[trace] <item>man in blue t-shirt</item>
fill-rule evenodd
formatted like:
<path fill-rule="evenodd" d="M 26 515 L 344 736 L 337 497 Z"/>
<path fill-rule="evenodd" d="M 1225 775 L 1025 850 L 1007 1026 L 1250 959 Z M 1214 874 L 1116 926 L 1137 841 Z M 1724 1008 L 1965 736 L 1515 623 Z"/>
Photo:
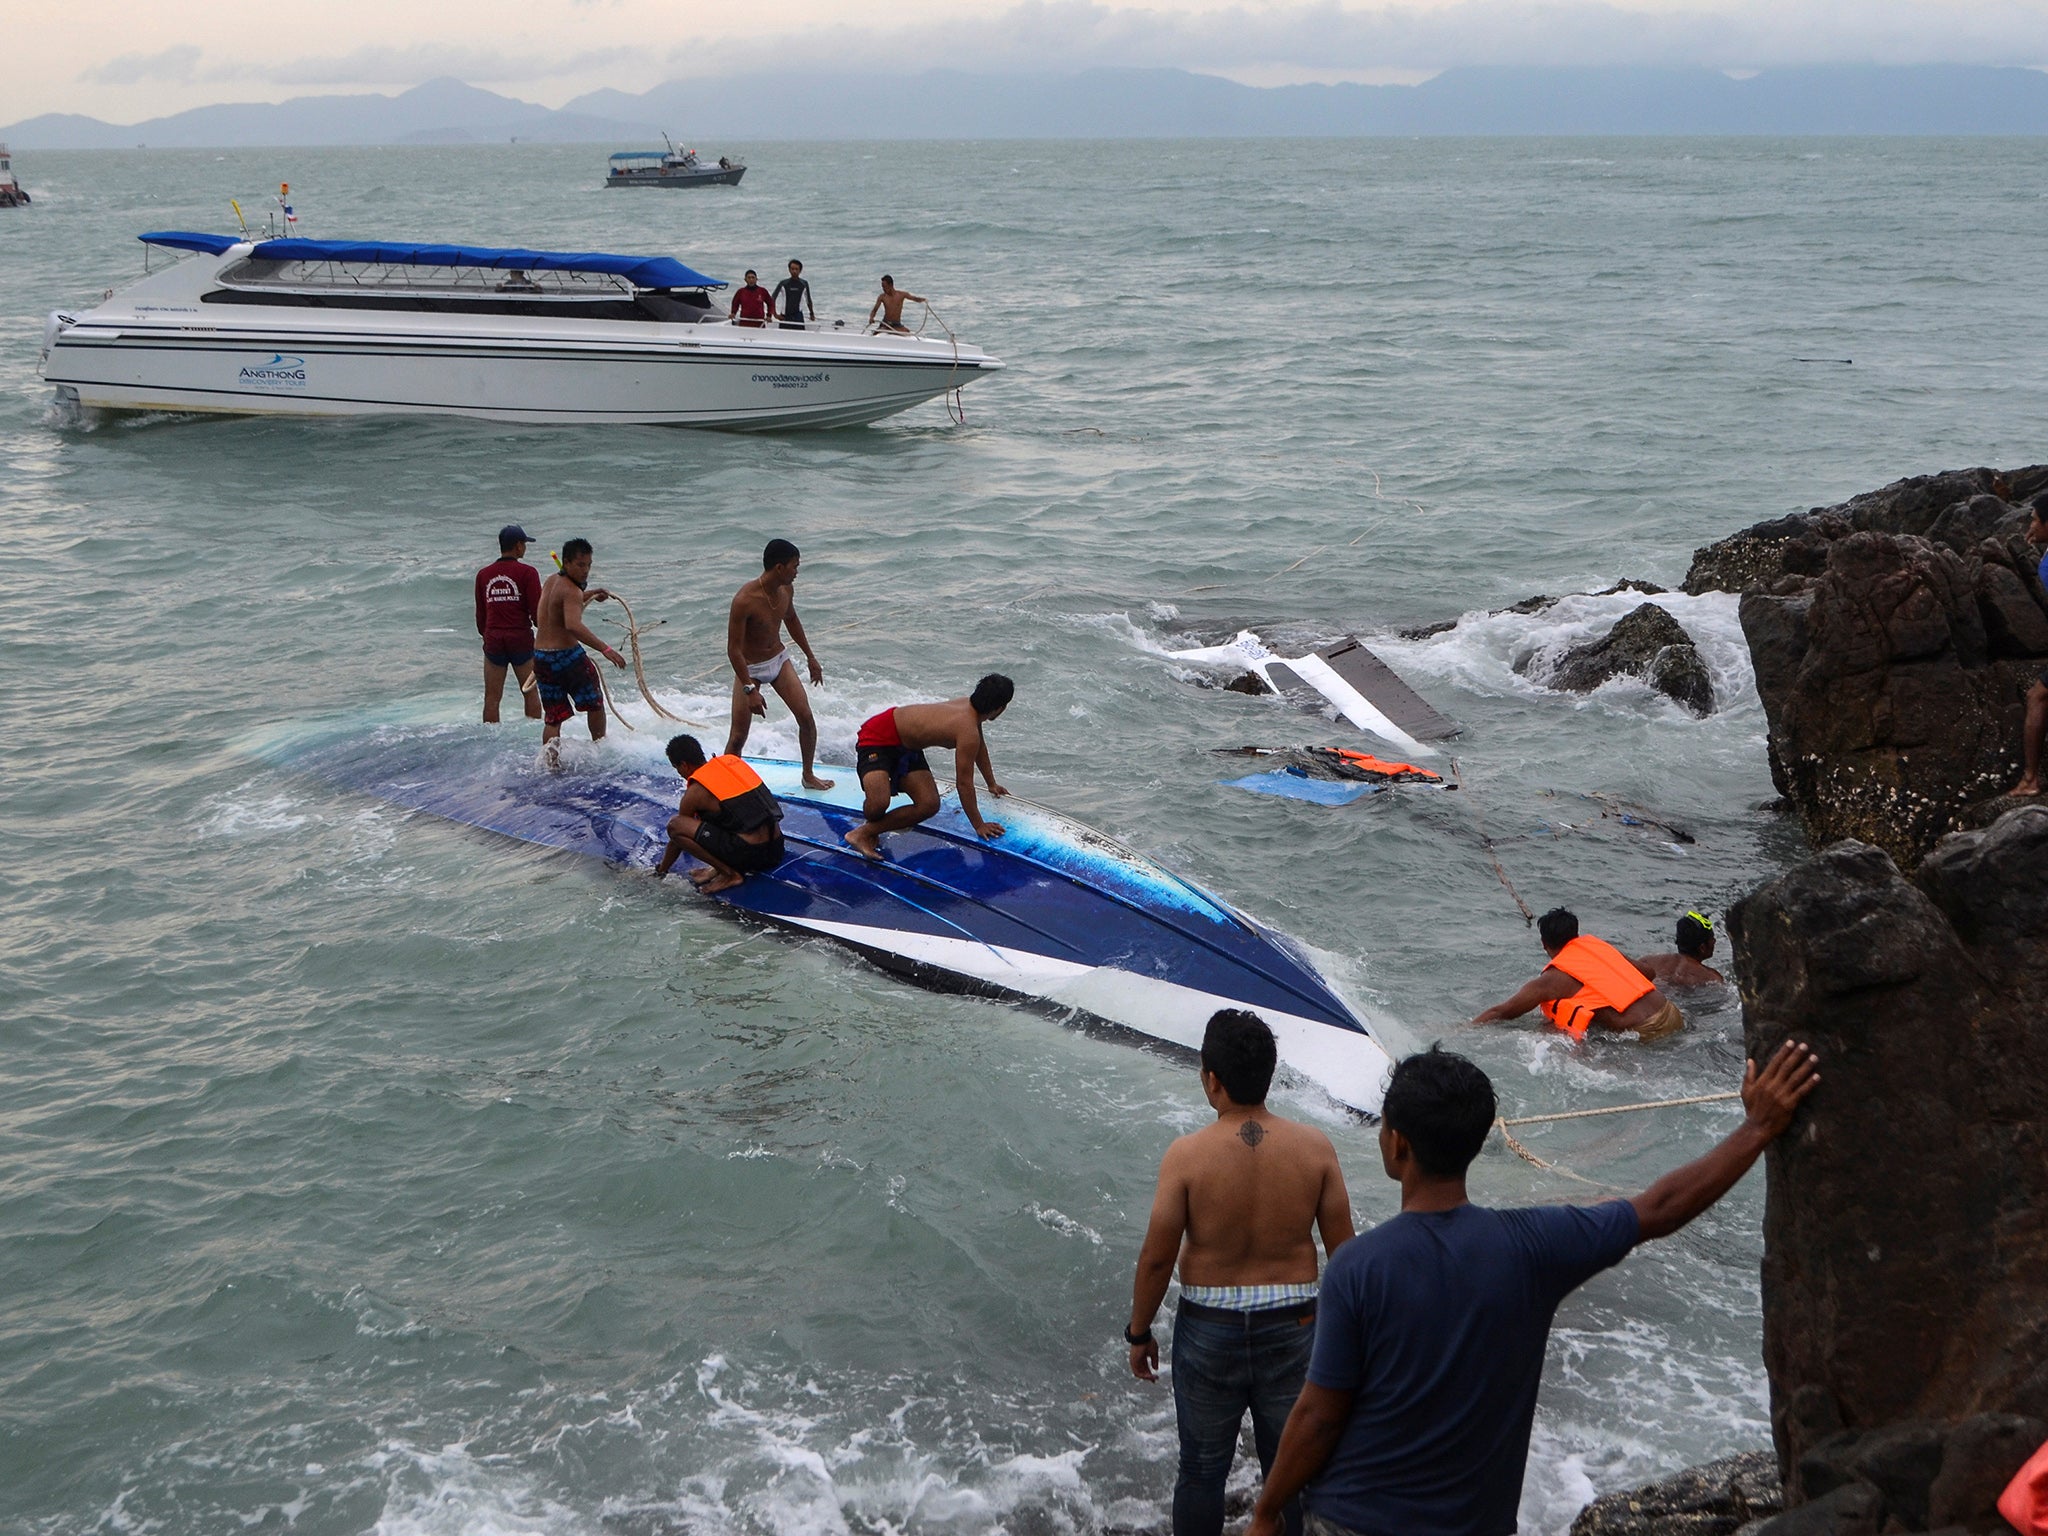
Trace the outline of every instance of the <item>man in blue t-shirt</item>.
<path fill-rule="evenodd" d="M 1505 1536 L 1515 1531 L 1524 1467 L 1550 1323 L 1561 1299 L 1594 1274 L 1619 1262 L 1637 1242 L 1672 1234 L 1728 1192 L 1786 1126 L 1819 1077 L 1810 1049 L 1788 1040 L 1761 1072 L 1749 1062 L 1742 1089 L 1746 1122 L 1707 1155 L 1666 1176 L 1636 1197 L 1595 1206 L 1492 1210 L 1468 1203 L 1464 1173 L 1488 1136 L 1497 1111 L 1492 1085 L 1478 1066 L 1438 1047 L 1402 1060 L 1389 1080 L 1379 1136 L 1385 1172 L 1402 1185 L 1401 1213 L 1339 1248 L 1326 1267 L 1308 1379 L 1287 1422 L 1247 1536 L 1278 1536 L 1288 1501 L 1302 1495 L 1308 1536 Z"/>
<path fill-rule="evenodd" d="M 2022 740 L 2023 772 L 2021 779 L 2008 793 L 2017 797 L 2041 794 L 2041 767 L 2044 745 L 2048 740 L 2048 670 L 2044 670 L 2030 687 L 2027 696 Z M 2030 503 L 2031 517 L 2025 536 L 2030 545 L 2048 552 L 2048 493 L 2042 493 Z M 2038 568 L 2041 584 L 2048 589 L 2048 553 L 2043 553 Z"/>

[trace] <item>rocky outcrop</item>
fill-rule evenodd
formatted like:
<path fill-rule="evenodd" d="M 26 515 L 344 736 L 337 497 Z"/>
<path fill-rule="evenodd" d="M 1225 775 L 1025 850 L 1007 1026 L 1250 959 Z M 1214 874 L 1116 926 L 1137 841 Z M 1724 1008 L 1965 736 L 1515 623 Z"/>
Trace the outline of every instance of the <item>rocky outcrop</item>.
<path fill-rule="evenodd" d="M 1601 639 L 1570 649 L 1549 665 L 1530 665 L 1529 672 L 1548 687 L 1587 693 L 1620 676 L 1640 677 L 1699 717 L 1711 713 L 1715 702 L 1711 678 L 1689 634 L 1667 611 L 1653 603 L 1644 603 L 1625 616 Z"/>
<path fill-rule="evenodd" d="M 1769 1150 L 1763 1276 L 1764 1348 L 1787 1512 L 1753 1534 L 2000 1528 L 1992 1506 L 1999 1490 L 2048 1433 L 2048 1005 L 2048 806 L 2031 806 L 1939 843 L 1909 880 L 1879 848 L 1852 842 L 1832 847 L 1744 898 L 1729 915 L 1740 964 L 1748 1055 L 1762 1060 L 1788 1037 L 1810 1042 L 1821 1058 L 1823 1084 L 1788 1134 Z"/>
<path fill-rule="evenodd" d="M 1970 806 L 2015 780 L 2026 689 L 2048 658 L 2048 604 L 2028 545 L 2001 532 L 2025 517 L 2002 501 L 1980 497 L 1952 505 L 1928 520 L 1929 537 L 1815 524 L 1800 535 L 1786 561 L 1791 570 L 1768 591 L 1746 593 L 1739 610 L 1767 720 L 1771 770 L 1778 789 L 1799 812 L 1815 847 L 1851 838 L 1877 845 L 1909 869 L 1938 838 L 1970 822 Z"/>
<path fill-rule="evenodd" d="M 1758 1450 L 1724 1458 L 1637 1488 L 1605 1495 L 1585 1507 L 1572 1523 L 1569 1536 L 1730 1536 L 1741 1527 L 1780 1512 L 1783 1500 L 1776 1458 L 1772 1452 Z"/>
<path fill-rule="evenodd" d="M 1981 468 L 1908 478 L 1837 505 L 1767 521 L 1696 551 L 1681 590 L 1694 596 L 1708 591 L 1746 592 L 1769 589 L 1786 575 L 1815 575 L 1825 554 L 1821 544 L 1859 531 L 1928 537 L 1947 543 L 1962 537 L 1972 544 L 1984 536 L 2009 537 L 2023 533 L 2027 514 L 2018 505 L 2048 488 L 2048 464 L 2009 471 Z"/>

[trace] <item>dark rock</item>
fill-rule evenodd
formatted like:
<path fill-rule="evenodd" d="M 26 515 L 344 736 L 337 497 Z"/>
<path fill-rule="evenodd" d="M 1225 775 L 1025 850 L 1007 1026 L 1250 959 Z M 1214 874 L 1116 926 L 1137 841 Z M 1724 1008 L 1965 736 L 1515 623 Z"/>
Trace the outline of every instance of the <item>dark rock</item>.
<path fill-rule="evenodd" d="M 1902 1522 L 1906 1530 L 1926 1529 L 1930 1489 L 1942 1465 L 1948 1426 L 1929 1421 L 1907 1421 L 1864 1432 L 1845 1430 L 1827 1438 L 1799 1459 L 1797 1482 L 1805 1499 L 1818 1498 L 1838 1488 L 1865 1481 L 1882 1492 L 1888 1512 Z"/>
<path fill-rule="evenodd" d="M 2035 805 L 1940 842 L 1909 881 L 1879 849 L 1852 842 L 1831 847 L 1741 900 L 1729 914 L 1743 997 L 1747 1055 L 1763 1061 L 1788 1037 L 1811 1043 L 1822 1062 L 1823 1086 L 1769 1153 L 1763 1272 L 1764 1358 L 1771 1382 L 1774 1432 L 1790 1505 L 1849 1478 L 1883 1491 L 1900 1520 L 1935 1517 L 1932 1485 L 1949 1462 L 1943 1426 L 1988 1413 L 2048 1418 L 2048 1017 L 2048 805 Z M 1955 1478 L 1960 1503 L 1980 1464 L 1959 1444 Z"/>
<path fill-rule="evenodd" d="M 1742 597 L 1740 613 L 1767 719 L 1774 783 L 1799 806 L 1809 839 L 1819 847 L 1850 837 L 1873 843 L 1910 868 L 1938 838 L 1964 824 L 1969 805 L 2015 780 L 2025 692 L 2048 654 L 2048 600 L 2026 558 L 2009 545 L 1983 540 L 1967 554 L 1915 536 L 1859 532 L 1823 543 L 1826 559 L 1817 577 L 1785 577 L 1769 594 L 1755 590 Z"/>
<path fill-rule="evenodd" d="M 1755 1451 L 1724 1458 L 1637 1488 L 1605 1495 L 1588 1504 L 1572 1523 L 1569 1536 L 1730 1536 L 1742 1525 L 1777 1512 L 1782 1506 L 1782 1494 L 1774 1453 Z"/>
<path fill-rule="evenodd" d="M 1710 714 L 1715 704 L 1711 680 L 1689 634 L 1665 609 L 1647 602 L 1624 616 L 1604 638 L 1570 649 L 1538 678 L 1548 686 L 1574 692 L 1589 692 L 1619 676 L 1639 676 L 1698 716 Z"/>
<path fill-rule="evenodd" d="M 1248 671 L 1223 682 L 1222 687 L 1226 690 L 1256 696 L 1267 694 L 1273 691 L 1257 673 Z"/>
<path fill-rule="evenodd" d="M 1949 1432 L 1938 1474 L 1929 1491 L 1927 1517 L 1930 1527 L 1959 1526 L 1978 1533 L 1999 1530 L 2004 1524 L 1996 1509 L 1997 1500 L 2024 1463 L 2048 1438 L 2048 1421 L 2019 1415 L 1982 1414 L 1963 1421 Z"/>
<path fill-rule="evenodd" d="M 1859 532 L 1925 536 L 1960 550 L 1990 535 L 2004 539 L 2023 532 L 2027 514 L 2018 505 L 2048 486 L 2048 465 L 2004 472 L 1983 468 L 1912 477 L 1836 505 L 1762 522 L 1696 552 L 1681 590 L 1694 595 L 1714 590 L 1738 593 L 1769 590 L 1784 574 L 1814 574 L 1820 545 Z"/>
<path fill-rule="evenodd" d="M 1858 1482 L 1839 1487 L 1824 1496 L 1787 1511 L 1752 1527 L 1752 1536 L 1877 1536 L 1885 1511 L 1881 1493 L 1871 1484 Z"/>

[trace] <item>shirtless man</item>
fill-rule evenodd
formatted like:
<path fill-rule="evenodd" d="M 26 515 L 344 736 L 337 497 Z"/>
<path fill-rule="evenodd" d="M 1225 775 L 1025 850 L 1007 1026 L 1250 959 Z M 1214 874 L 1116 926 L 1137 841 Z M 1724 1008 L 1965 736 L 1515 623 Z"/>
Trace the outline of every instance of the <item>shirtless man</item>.
<path fill-rule="evenodd" d="M 856 769 L 864 794 L 864 824 L 845 833 L 847 843 L 869 859 L 880 859 L 879 836 L 928 820 L 939 808 L 940 796 L 923 748 L 947 747 L 955 751 L 955 783 L 963 812 L 983 839 L 1003 836 L 1001 824 L 982 821 L 972 778 L 978 767 L 992 796 L 1008 794 L 994 779 L 982 728 L 1001 715 L 1015 693 L 1012 680 L 998 673 L 983 676 L 969 697 L 885 710 L 863 723 L 857 736 Z M 887 807 L 898 792 L 910 796 L 911 805 L 891 811 Z"/>
<path fill-rule="evenodd" d="M 803 785 L 814 790 L 831 789 L 833 781 L 819 777 L 814 770 L 817 730 L 804 686 L 781 638 L 784 626 L 806 658 L 812 684 L 823 683 L 822 668 L 810 646 L 793 604 L 793 585 L 800 568 L 800 552 L 789 540 L 772 539 L 764 549 L 762 575 L 739 588 L 729 611 L 727 655 L 735 674 L 726 755 L 739 755 L 748 739 L 753 716 L 767 716 L 763 683 L 773 687 L 791 711 L 798 725 Z"/>
<path fill-rule="evenodd" d="M 1641 1040 L 1659 1039 L 1684 1027 L 1683 1014 L 1618 949 L 1600 938 L 1580 934 L 1578 918 L 1560 907 L 1538 919 L 1538 934 L 1551 962 L 1510 998 L 1481 1012 L 1472 1022 L 1478 1024 L 1512 1020 L 1539 1008 L 1554 1026 L 1576 1040 L 1583 1040 L 1589 1028 L 1636 1033 Z"/>
<path fill-rule="evenodd" d="M 1721 972 L 1704 963 L 1715 953 L 1716 940 L 1713 922 L 1701 913 L 1689 911 L 1676 922 L 1676 952 L 1635 958 L 1632 964 L 1659 989 L 1678 987 L 1694 988 L 1725 985 L 1726 979 Z"/>
<path fill-rule="evenodd" d="M 1319 1270 L 1312 1228 L 1319 1229 L 1326 1257 L 1354 1236 L 1348 1194 L 1334 1149 L 1324 1133 L 1273 1115 L 1264 1104 L 1278 1056 L 1271 1030 L 1255 1013 L 1223 1009 L 1210 1018 L 1201 1051 L 1201 1083 L 1216 1123 L 1173 1141 L 1162 1159 L 1155 1199 L 1136 1270 L 1131 1319 L 1125 1334 L 1133 1376 L 1156 1381 L 1159 1351 L 1151 1326 L 1178 1260 L 1182 1291 L 1173 1329 L 1172 1376 L 1181 1452 L 1171 1514 L 1174 1536 L 1219 1536 L 1225 1517 L 1224 1492 L 1246 1410 L 1250 1410 L 1261 1469 L 1269 1468 L 1284 1424 L 1301 1389 L 1313 1342 Z M 1299 1531 L 1299 1510 L 1289 1510 L 1288 1530 Z"/>
<path fill-rule="evenodd" d="M 546 578 L 539 602 L 534 656 L 536 677 L 544 716 L 543 759 L 550 768 L 559 766 L 558 740 L 562 724 L 575 712 L 584 711 L 593 741 L 605 736 L 606 716 L 599 677 L 583 646 L 591 646 L 618 668 L 625 666 L 623 657 L 589 630 L 582 619 L 584 603 L 609 601 L 610 594 L 602 588 L 586 588 L 595 552 L 587 539 L 572 538 L 564 543 L 558 573 Z"/>
<path fill-rule="evenodd" d="M 895 288 L 892 276 L 884 274 L 881 279 L 881 292 L 870 311 L 868 322 L 874 324 L 877 311 L 883 313 L 878 331 L 910 334 L 908 327 L 902 323 L 902 311 L 906 301 L 924 303 L 923 297 Z"/>

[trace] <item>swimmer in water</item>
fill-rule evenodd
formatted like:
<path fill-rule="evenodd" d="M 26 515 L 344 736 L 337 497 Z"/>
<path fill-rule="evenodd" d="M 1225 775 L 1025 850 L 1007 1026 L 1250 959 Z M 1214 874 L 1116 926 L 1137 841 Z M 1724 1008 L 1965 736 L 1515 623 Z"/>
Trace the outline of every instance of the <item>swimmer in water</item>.
<path fill-rule="evenodd" d="M 1726 985 L 1724 974 L 1705 963 L 1715 953 L 1716 937 L 1713 922 L 1701 913 L 1689 911 L 1676 922 L 1676 952 L 1638 957 L 1632 963 L 1658 988 L 1684 987 L 1691 988 Z"/>
<path fill-rule="evenodd" d="M 823 673 L 794 606 L 793 589 L 800 567 L 800 552 L 792 542 L 776 537 L 764 549 L 762 574 L 742 586 L 732 600 L 728 622 L 727 657 L 735 673 L 730 728 L 724 753 L 736 757 L 746 745 L 753 717 L 767 715 L 764 685 L 779 694 L 797 722 L 804 787 L 815 790 L 831 789 L 833 781 L 817 775 L 814 762 L 818 732 L 803 681 L 781 637 L 784 627 L 804 656 L 812 685 L 823 684 Z"/>
<path fill-rule="evenodd" d="M 608 590 L 586 586 L 594 557 L 593 546 L 583 538 L 572 538 L 563 545 L 559 571 L 544 582 L 538 606 L 534 658 L 536 678 L 544 715 L 543 756 L 550 769 L 558 765 L 561 725 L 577 711 L 585 713 L 593 741 L 604 737 L 607 720 L 599 677 L 583 646 L 592 646 L 617 668 L 624 668 L 624 658 L 587 628 L 582 619 L 584 603 L 609 601 Z"/>
<path fill-rule="evenodd" d="M 981 819 L 972 776 L 978 768 L 991 794 L 1000 798 L 1009 792 L 995 781 L 982 727 L 1001 716 L 1014 694 L 1013 680 L 997 673 L 982 677 L 969 697 L 885 710 L 863 723 L 857 737 L 856 771 L 864 793 L 864 823 L 844 834 L 847 843 L 869 860 L 880 859 L 879 836 L 919 824 L 938 811 L 941 797 L 923 750 L 928 747 L 951 748 L 955 753 L 955 784 L 963 812 L 982 839 L 1001 838 L 1004 827 Z M 887 808 L 896 794 L 908 794 L 912 804 L 892 811 Z"/>
<path fill-rule="evenodd" d="M 1583 1040 L 1589 1028 L 1635 1033 L 1643 1040 L 1660 1038 L 1683 1029 L 1683 1014 L 1612 945 L 1592 935 L 1581 935 L 1576 915 L 1559 907 L 1538 920 L 1538 935 L 1550 959 L 1548 965 L 1509 999 L 1483 1011 L 1472 1020 L 1476 1024 L 1515 1019 L 1539 1008 L 1554 1026 L 1576 1040 Z"/>

